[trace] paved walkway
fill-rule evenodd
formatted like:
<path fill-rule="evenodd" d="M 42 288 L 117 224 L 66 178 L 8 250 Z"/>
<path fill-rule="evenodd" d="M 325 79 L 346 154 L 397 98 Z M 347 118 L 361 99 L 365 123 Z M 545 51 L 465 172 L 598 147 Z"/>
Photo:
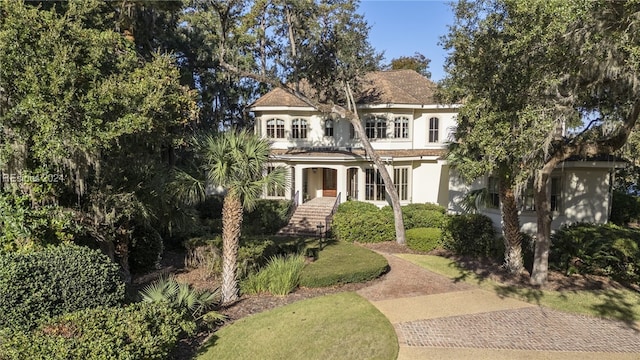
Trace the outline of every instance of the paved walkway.
<path fill-rule="evenodd" d="M 391 270 L 383 280 L 370 287 L 358 291 L 358 293 L 372 302 L 394 325 L 400 345 L 398 360 L 419 359 L 640 359 L 640 326 L 621 322 L 565 313 L 513 299 L 500 296 L 464 283 L 456 283 L 449 279 L 429 271 L 393 255 L 383 254 L 389 262 Z"/>

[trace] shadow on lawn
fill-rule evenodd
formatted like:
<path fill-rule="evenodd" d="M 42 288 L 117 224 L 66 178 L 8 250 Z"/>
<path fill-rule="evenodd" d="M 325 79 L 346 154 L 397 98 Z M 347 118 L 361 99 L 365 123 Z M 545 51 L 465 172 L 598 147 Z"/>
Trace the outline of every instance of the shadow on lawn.
<path fill-rule="evenodd" d="M 637 289 L 624 286 L 611 280 L 596 277 L 574 276 L 562 276 L 555 274 L 549 281 L 553 283 L 551 289 L 544 290 L 556 292 L 559 300 L 571 301 L 566 294 L 582 292 L 589 293 L 595 300 L 592 305 L 584 308 L 592 311 L 592 314 L 605 318 L 618 320 L 622 322 L 628 327 L 640 333 L 640 316 L 637 312 L 637 308 L 640 304 L 640 294 L 635 298 L 627 293 L 626 290 L 637 291 Z M 454 258 L 448 266 L 457 270 L 460 274 L 453 279 L 454 282 L 468 282 L 478 285 L 492 281 L 497 283 L 492 285 L 492 289 L 498 296 L 517 298 L 539 306 L 543 305 L 542 301 L 545 296 L 543 289 L 530 284 L 528 274 L 509 275 L 497 265 L 484 262 L 476 259 Z"/>

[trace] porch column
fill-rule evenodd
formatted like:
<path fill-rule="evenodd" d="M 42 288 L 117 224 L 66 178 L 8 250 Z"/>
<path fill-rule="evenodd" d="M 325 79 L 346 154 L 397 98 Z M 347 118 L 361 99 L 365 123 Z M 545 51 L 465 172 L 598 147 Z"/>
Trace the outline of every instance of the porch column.
<path fill-rule="evenodd" d="M 298 193 L 298 201 L 300 205 L 303 201 L 303 170 L 301 165 L 294 165 L 295 186 L 293 194 L 294 197 L 296 192 Z"/>
<path fill-rule="evenodd" d="M 337 193 L 341 193 L 341 202 L 342 202 L 346 201 L 347 187 L 347 174 L 345 166 L 342 166 L 337 169 L 336 177 L 337 175 Z"/>

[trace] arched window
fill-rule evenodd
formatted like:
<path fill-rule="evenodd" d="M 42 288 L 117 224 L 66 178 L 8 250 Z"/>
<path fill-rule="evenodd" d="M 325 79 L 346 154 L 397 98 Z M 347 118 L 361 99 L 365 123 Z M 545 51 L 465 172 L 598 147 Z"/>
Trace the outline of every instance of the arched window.
<path fill-rule="evenodd" d="M 292 122 L 291 136 L 295 139 L 306 139 L 307 137 L 307 120 L 303 119 L 293 119 Z"/>
<path fill-rule="evenodd" d="M 381 139 L 387 137 L 387 121 L 385 117 L 379 116 L 370 117 L 365 120 L 365 132 L 367 137 L 371 139 Z"/>
<path fill-rule="evenodd" d="M 394 120 L 394 137 L 397 138 L 403 138 L 408 139 L 409 137 L 409 119 L 406 117 L 396 117 Z"/>
<path fill-rule="evenodd" d="M 429 125 L 428 142 L 432 143 L 436 143 L 439 142 L 439 120 L 437 117 L 433 117 L 429 119 Z"/>
<path fill-rule="evenodd" d="M 324 125 L 324 136 L 331 137 L 335 136 L 334 135 L 334 123 L 332 119 L 326 119 Z"/>
<path fill-rule="evenodd" d="M 280 119 L 269 119 L 271 120 L 267 120 L 267 125 L 266 129 L 267 133 L 267 137 L 272 138 L 284 138 L 284 120 Z"/>

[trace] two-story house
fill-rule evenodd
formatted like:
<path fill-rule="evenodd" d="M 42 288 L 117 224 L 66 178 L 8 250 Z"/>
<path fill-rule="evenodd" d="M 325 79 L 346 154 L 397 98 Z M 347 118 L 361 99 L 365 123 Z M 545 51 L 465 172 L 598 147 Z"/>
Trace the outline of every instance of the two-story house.
<path fill-rule="evenodd" d="M 438 105 L 434 98 L 435 83 L 411 70 L 395 70 L 368 73 L 364 80 L 362 93 L 357 99 L 357 109 L 367 136 L 373 147 L 381 157 L 393 179 L 402 203 L 435 203 L 447 207 L 450 212 L 459 212 L 461 197 L 472 188 L 485 187 L 489 190 L 488 206 L 482 211 L 493 219 L 496 227 L 500 228 L 500 218 L 497 201 L 497 189 L 490 176 L 471 184 L 465 184 L 450 170 L 445 158 L 447 143 L 456 125 L 457 105 Z M 387 205 L 385 186 L 375 167 L 366 154 L 350 123 L 343 119 L 336 119 L 321 113 L 293 95 L 276 88 L 258 99 L 249 108 L 255 115 L 255 131 L 272 142 L 273 166 L 285 166 L 290 170 L 287 190 L 282 191 L 267 189 L 266 198 L 279 198 L 294 199 L 301 203 L 321 197 L 367 201 L 380 206 Z M 616 164 L 606 161 L 572 161 L 564 163 L 551 180 L 551 191 L 555 217 L 554 228 L 566 223 L 583 221 L 603 223 L 607 221 L 609 212 L 611 174 Z M 535 231 L 535 214 L 530 194 L 526 190 L 523 195 L 521 215 L 523 230 Z"/>

